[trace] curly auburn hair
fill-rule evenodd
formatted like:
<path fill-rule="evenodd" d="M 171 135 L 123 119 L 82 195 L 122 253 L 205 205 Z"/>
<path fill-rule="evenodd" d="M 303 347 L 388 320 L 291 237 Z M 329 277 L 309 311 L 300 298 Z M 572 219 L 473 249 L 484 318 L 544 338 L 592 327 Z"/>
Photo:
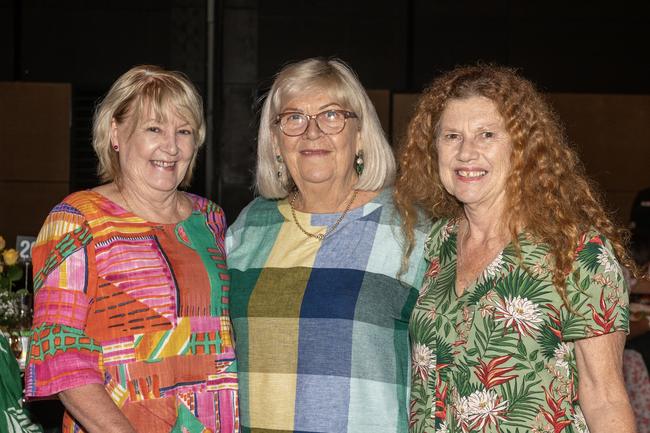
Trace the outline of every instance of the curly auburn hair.
<path fill-rule="evenodd" d="M 570 148 L 559 121 L 547 102 L 531 83 L 509 68 L 491 65 L 457 67 L 435 79 L 418 100 L 415 112 L 409 124 L 406 138 L 399 149 L 398 160 L 399 167 L 394 196 L 398 209 L 403 219 L 403 230 L 407 240 L 406 257 L 410 255 L 413 245 L 413 231 L 418 206 L 431 218 L 454 218 L 462 216 L 462 206 L 444 187 L 439 176 L 436 144 L 437 131 L 442 113 L 450 100 L 481 96 L 491 100 L 504 120 L 505 127 L 512 141 L 511 170 L 506 183 L 506 223 L 517 253 L 522 258 L 517 234 L 524 229 L 538 240 L 548 244 L 553 266 L 553 283 L 567 305 L 565 282 L 575 259 L 576 247 L 587 230 L 595 229 L 606 237 L 612 244 L 619 261 L 631 269 L 635 269 L 626 250 L 627 231 L 616 226 L 609 217 L 589 180 L 575 151 Z"/>

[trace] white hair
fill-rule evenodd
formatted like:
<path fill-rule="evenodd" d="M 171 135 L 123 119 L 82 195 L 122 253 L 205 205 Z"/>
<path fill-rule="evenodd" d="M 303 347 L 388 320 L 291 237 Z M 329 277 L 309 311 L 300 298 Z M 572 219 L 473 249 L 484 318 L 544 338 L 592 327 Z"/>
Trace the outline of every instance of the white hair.
<path fill-rule="evenodd" d="M 366 92 L 355 74 L 348 65 L 339 59 L 310 58 L 286 66 L 278 73 L 270 90 L 266 95 L 262 108 L 258 135 L 257 160 L 255 179 L 255 186 L 260 195 L 266 198 L 285 198 L 294 184 L 286 169 L 286 179 L 277 179 L 278 165 L 273 143 L 275 135 L 273 129 L 277 127 L 274 122 L 281 108 L 282 102 L 307 91 L 323 91 L 332 97 L 339 104 L 356 113 L 359 124 L 359 147 L 363 152 L 364 168 L 354 188 L 361 190 L 374 191 L 393 184 L 396 167 L 393 153 L 382 128 L 375 109 Z"/>

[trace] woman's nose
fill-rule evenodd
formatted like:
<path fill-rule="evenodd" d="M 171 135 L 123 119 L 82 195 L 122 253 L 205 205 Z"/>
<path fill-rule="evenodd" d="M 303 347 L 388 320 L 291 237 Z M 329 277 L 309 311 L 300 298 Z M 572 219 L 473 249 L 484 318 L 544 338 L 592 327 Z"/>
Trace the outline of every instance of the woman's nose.
<path fill-rule="evenodd" d="M 171 155 L 175 155 L 178 153 L 179 149 L 178 142 L 178 138 L 177 134 L 173 133 L 171 134 L 165 134 L 164 147 L 165 151 L 169 153 Z"/>
<path fill-rule="evenodd" d="M 477 151 L 474 139 L 470 138 L 464 138 L 461 142 L 459 148 L 458 155 L 458 159 L 462 161 L 469 161 L 474 159 L 477 155 Z"/>
<path fill-rule="evenodd" d="M 309 118 L 307 128 L 305 134 L 309 139 L 315 139 L 319 137 L 323 134 L 315 118 Z"/>

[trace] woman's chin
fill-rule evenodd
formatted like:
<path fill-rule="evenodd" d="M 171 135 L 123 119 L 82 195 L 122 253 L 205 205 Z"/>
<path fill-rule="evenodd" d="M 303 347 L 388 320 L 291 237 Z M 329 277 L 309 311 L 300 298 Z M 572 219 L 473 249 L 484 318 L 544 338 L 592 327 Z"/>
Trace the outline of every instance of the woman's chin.
<path fill-rule="evenodd" d="M 177 190 L 180 183 L 175 180 L 161 180 L 149 179 L 149 180 L 141 182 L 137 185 L 131 185 L 131 187 L 140 190 L 144 189 L 145 190 L 160 192 L 173 192 Z M 130 186 L 126 186 L 127 188 Z"/>
<path fill-rule="evenodd" d="M 322 172 L 308 172 L 310 173 L 305 173 L 297 178 L 299 184 L 311 184 L 316 185 L 336 182 L 337 178 L 332 173 Z"/>

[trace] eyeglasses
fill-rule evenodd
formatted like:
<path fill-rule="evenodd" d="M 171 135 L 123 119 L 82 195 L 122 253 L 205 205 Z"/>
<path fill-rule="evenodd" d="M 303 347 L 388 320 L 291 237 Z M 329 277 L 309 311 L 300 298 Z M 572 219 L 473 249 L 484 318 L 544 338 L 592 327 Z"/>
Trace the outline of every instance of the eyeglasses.
<path fill-rule="evenodd" d="M 335 110 L 331 109 L 312 115 L 296 112 L 286 112 L 278 115 L 274 123 L 278 125 L 284 134 L 291 137 L 299 136 L 305 133 L 309 125 L 311 119 L 315 120 L 318 127 L 323 134 L 328 135 L 335 135 L 341 132 L 344 128 L 348 118 L 358 118 L 354 112 L 343 110 Z"/>

